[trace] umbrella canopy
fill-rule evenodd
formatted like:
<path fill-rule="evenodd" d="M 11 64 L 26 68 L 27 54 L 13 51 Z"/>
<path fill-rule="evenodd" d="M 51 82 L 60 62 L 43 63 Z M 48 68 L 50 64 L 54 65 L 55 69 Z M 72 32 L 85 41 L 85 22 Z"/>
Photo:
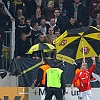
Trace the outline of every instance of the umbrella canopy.
<path fill-rule="evenodd" d="M 40 51 L 38 50 L 42 51 L 43 50 L 45 52 L 49 52 L 54 50 L 55 49 L 56 49 L 54 46 L 48 43 L 38 43 L 40 44 L 33 45 L 30 49 L 26 54 L 31 54 L 35 51 Z"/>
<path fill-rule="evenodd" d="M 73 64 L 74 61 L 82 58 L 87 58 L 92 56 L 93 55 L 97 57 L 98 57 L 98 56 L 100 53 L 100 31 L 96 28 L 91 26 L 89 27 L 74 29 L 69 30 L 64 33 L 65 35 L 65 33 L 67 34 L 69 34 L 64 37 L 60 37 L 58 42 L 55 43 L 57 49 L 57 53 L 56 58 L 60 60 L 62 60 L 69 63 Z"/>

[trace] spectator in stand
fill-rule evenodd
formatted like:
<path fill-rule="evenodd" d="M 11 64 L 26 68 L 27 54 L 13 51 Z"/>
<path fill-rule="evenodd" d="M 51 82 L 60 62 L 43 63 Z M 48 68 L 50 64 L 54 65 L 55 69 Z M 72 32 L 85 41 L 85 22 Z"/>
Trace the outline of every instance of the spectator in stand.
<path fill-rule="evenodd" d="M 70 19 L 69 18 L 67 15 L 68 12 L 65 10 L 63 10 L 61 16 L 63 18 L 64 22 L 66 22 Z"/>
<path fill-rule="evenodd" d="M 32 31 L 32 28 L 30 19 L 26 19 L 26 23 L 30 28 Z"/>
<path fill-rule="evenodd" d="M 77 22 L 75 18 L 76 17 L 71 17 L 69 21 L 64 24 L 62 29 L 61 32 L 62 33 L 69 29 L 73 29 L 81 27 L 80 26 Z"/>
<path fill-rule="evenodd" d="M 4 3 L 9 12 L 12 14 L 12 0 L 3 0 Z"/>
<path fill-rule="evenodd" d="M 24 0 L 24 2 L 27 8 L 27 18 L 29 18 L 30 19 L 33 14 L 34 16 L 37 8 L 37 5 L 35 1 L 36 0 Z"/>
<path fill-rule="evenodd" d="M 14 0 L 14 2 L 12 2 L 12 8 L 13 18 L 14 16 L 14 19 L 17 14 L 18 9 L 22 9 L 23 13 L 23 14 L 27 19 L 27 8 L 25 4 L 22 0 Z"/>
<path fill-rule="evenodd" d="M 58 27 L 57 26 L 55 22 L 55 19 L 53 18 L 51 18 L 49 24 L 46 24 L 47 29 L 47 33 L 48 35 L 48 30 L 49 28 L 53 28 L 54 30 Z"/>
<path fill-rule="evenodd" d="M 4 33 L 3 29 L 0 28 L 0 70 L 2 67 L 2 63 L 1 59 L 2 51 L 2 47 L 4 35 Z"/>
<path fill-rule="evenodd" d="M 18 9 L 17 11 L 17 15 L 15 17 L 16 27 L 19 23 L 20 25 L 20 20 L 23 14 L 23 13 L 22 9 Z"/>
<path fill-rule="evenodd" d="M 93 17 L 91 18 L 96 18 L 97 13 L 99 13 L 100 11 L 100 0 L 91 0 L 89 7 L 89 16 Z"/>
<path fill-rule="evenodd" d="M 54 6 L 55 8 L 59 8 L 60 13 L 62 13 L 64 2 L 66 0 L 54 0 Z"/>
<path fill-rule="evenodd" d="M 75 2 L 74 1 L 72 9 L 73 13 L 72 16 L 74 16 L 76 20 L 80 25 L 82 28 L 82 26 L 86 26 L 86 10 L 85 6 L 81 4 L 80 0 L 74 0 Z"/>
<path fill-rule="evenodd" d="M 44 15 L 41 14 L 41 10 L 39 6 L 36 10 L 36 14 L 34 15 L 32 15 L 31 19 L 31 23 L 37 22 L 40 26 L 41 19 L 45 18 Z"/>
<path fill-rule="evenodd" d="M 4 31 L 5 29 L 5 21 L 10 20 L 14 20 L 14 18 L 10 18 L 10 16 L 9 16 L 5 14 L 4 15 L 3 9 L 4 11 L 4 3 L 2 1 L 0 4 L 0 29 L 1 27 Z"/>
<path fill-rule="evenodd" d="M 30 38 L 31 36 L 31 42 L 33 46 L 34 44 L 34 40 L 38 38 L 38 37 L 41 32 L 37 29 L 39 28 L 39 24 L 36 22 L 32 24 L 32 29 L 31 34 Z"/>
<path fill-rule="evenodd" d="M 58 26 L 61 31 L 64 21 L 61 17 L 60 14 L 60 13 L 58 9 L 55 9 L 54 12 L 54 17 L 56 25 Z"/>
<path fill-rule="evenodd" d="M 11 14 L 12 16 L 12 0 L 2 0 L 4 3 L 7 9 Z M 10 20 L 8 20 L 7 22 L 6 20 L 6 24 L 5 22 L 6 26 L 5 29 L 7 30 L 11 30 L 11 26 L 12 24 Z"/>
<path fill-rule="evenodd" d="M 35 57 L 38 61 L 39 58 L 42 58 L 42 56 L 44 57 L 48 57 L 46 58 L 49 59 L 51 58 L 51 53 L 44 53 L 43 51 L 41 56 L 41 51 L 36 51 L 38 52 L 33 52 L 33 57 L 31 58 L 35 59 Z M 47 43 L 47 41 L 43 33 L 40 33 L 37 39 L 34 40 L 34 45 L 40 43 Z"/>
<path fill-rule="evenodd" d="M 54 31 L 54 29 L 53 28 L 49 28 L 48 31 L 49 35 L 48 33 L 46 37 L 48 42 L 48 43 L 52 44 L 53 40 L 55 40 L 56 36 L 55 38 Z"/>
<path fill-rule="evenodd" d="M 29 50 L 31 46 L 30 41 L 27 37 L 26 39 L 26 34 L 24 33 L 22 33 L 21 36 L 16 43 L 15 50 L 15 57 L 20 60 L 22 58 L 26 58 L 27 56 L 25 53 Z"/>
<path fill-rule="evenodd" d="M 55 9 L 54 6 L 54 1 L 49 1 L 47 7 L 48 8 L 45 8 L 43 12 L 47 22 L 48 23 L 51 17 L 52 18 L 53 17 L 53 13 Z"/>
<path fill-rule="evenodd" d="M 92 20 L 91 25 L 92 26 L 97 27 L 95 26 L 100 25 L 100 13 L 97 13 L 96 19 Z"/>
<path fill-rule="evenodd" d="M 72 11 L 73 5 L 73 4 L 72 0 L 64 0 L 63 5 L 63 10 L 64 10 L 68 11 L 68 15 L 70 18 L 73 14 L 73 9 Z M 73 0 L 73 1 L 74 1 L 75 0 Z"/>
<path fill-rule="evenodd" d="M 61 35 L 59 30 L 55 30 L 54 35 L 55 33 L 55 38 L 57 38 Z"/>
<path fill-rule="evenodd" d="M 100 30 L 100 25 L 95 26 Z"/>
<path fill-rule="evenodd" d="M 45 19 L 41 19 L 40 25 L 38 29 L 39 30 L 46 36 L 47 30 L 46 24 L 46 20 Z"/>
<path fill-rule="evenodd" d="M 16 41 L 21 35 L 21 33 L 25 33 L 27 38 L 28 37 L 31 35 L 31 31 L 30 27 L 26 24 L 25 23 L 25 17 L 23 16 L 21 16 L 20 22 L 21 23 L 16 26 L 16 31 L 15 29 L 16 33 Z"/>

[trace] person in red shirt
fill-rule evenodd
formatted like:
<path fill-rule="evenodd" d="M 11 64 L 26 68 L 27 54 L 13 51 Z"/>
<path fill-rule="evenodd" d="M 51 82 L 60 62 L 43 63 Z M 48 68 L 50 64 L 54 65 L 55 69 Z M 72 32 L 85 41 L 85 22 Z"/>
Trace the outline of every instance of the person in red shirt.
<path fill-rule="evenodd" d="M 92 100 L 92 96 L 91 89 L 90 79 L 91 75 L 94 70 L 96 66 L 95 57 L 93 56 L 90 58 L 93 60 L 93 64 L 92 64 L 91 68 L 88 69 L 88 66 L 86 62 L 82 62 L 81 69 L 82 70 L 78 73 L 76 75 L 72 82 L 71 89 L 73 89 L 76 81 L 79 79 L 80 81 L 80 86 L 78 87 L 79 91 L 79 100 L 85 100 L 85 98 L 88 100 Z"/>

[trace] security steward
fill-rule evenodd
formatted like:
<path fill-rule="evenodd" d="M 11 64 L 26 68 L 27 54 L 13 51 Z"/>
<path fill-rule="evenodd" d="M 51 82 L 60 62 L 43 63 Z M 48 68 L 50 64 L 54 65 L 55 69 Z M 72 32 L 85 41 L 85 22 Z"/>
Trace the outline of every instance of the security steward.
<path fill-rule="evenodd" d="M 38 87 L 44 87 L 45 85 L 46 74 L 46 70 L 50 68 L 50 65 L 49 67 L 48 62 L 46 58 L 43 58 L 41 64 L 42 62 L 42 66 L 39 67 L 38 72 L 37 79 L 35 84 L 31 86 L 31 88 Z"/>
<path fill-rule="evenodd" d="M 59 61 L 55 60 L 53 62 L 53 67 L 48 69 L 47 68 L 46 75 L 46 82 L 45 86 L 46 92 L 45 100 L 51 100 L 53 95 L 55 95 L 56 99 L 59 100 L 63 100 L 63 96 L 65 93 L 65 83 L 63 77 L 63 71 L 61 69 L 57 68 L 58 66 L 58 62 Z"/>

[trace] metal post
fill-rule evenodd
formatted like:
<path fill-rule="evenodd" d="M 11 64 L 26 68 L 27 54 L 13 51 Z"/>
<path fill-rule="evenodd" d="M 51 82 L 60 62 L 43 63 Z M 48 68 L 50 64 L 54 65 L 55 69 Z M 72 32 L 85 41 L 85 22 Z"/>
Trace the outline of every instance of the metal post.
<path fill-rule="evenodd" d="M 15 21 L 12 21 L 12 31 L 10 37 L 10 60 L 13 59 L 14 55 L 15 47 Z"/>

